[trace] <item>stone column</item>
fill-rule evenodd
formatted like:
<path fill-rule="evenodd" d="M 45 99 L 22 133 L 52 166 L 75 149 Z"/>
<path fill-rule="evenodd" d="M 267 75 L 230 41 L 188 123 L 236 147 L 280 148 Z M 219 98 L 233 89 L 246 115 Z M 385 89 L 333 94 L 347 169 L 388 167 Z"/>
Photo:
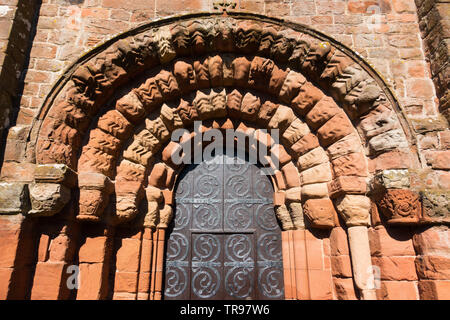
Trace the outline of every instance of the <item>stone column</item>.
<path fill-rule="evenodd" d="M 370 211 L 371 203 L 368 197 L 361 195 L 346 195 L 339 199 L 337 206 L 338 210 L 344 219 L 348 228 L 349 243 L 350 255 L 352 259 L 353 278 L 363 300 L 376 300 L 375 284 L 369 244 L 368 229 L 370 218 Z"/>

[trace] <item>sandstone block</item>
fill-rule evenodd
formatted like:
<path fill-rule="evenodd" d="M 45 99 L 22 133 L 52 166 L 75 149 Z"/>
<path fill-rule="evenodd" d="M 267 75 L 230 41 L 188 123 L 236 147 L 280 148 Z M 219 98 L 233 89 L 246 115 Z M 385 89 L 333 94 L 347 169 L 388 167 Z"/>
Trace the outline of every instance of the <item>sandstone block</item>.
<path fill-rule="evenodd" d="M 345 194 L 365 194 L 367 191 L 367 187 L 366 178 L 362 177 L 352 176 L 341 176 L 336 178 L 327 184 L 330 195 L 333 198 L 341 196 Z"/>
<path fill-rule="evenodd" d="M 71 195 L 70 189 L 63 185 L 55 183 L 35 183 L 30 185 L 30 197 L 32 210 L 30 210 L 28 214 L 34 216 L 51 216 L 57 213 L 69 202 Z"/>
<path fill-rule="evenodd" d="M 369 141 L 369 146 L 370 150 L 374 153 L 385 151 L 391 149 L 404 148 L 408 148 L 408 143 L 404 134 L 401 129 L 394 129 L 396 130 L 391 130 L 373 137 Z"/>
<path fill-rule="evenodd" d="M 348 226 L 365 226 L 369 225 L 370 221 L 370 206 L 371 208 L 370 200 L 368 197 L 361 195 L 346 195 L 342 198 L 338 199 L 337 208 L 339 212 L 345 221 Z"/>
<path fill-rule="evenodd" d="M 299 167 L 302 171 L 320 164 L 328 162 L 328 156 L 326 152 L 320 147 L 318 147 L 300 156 L 297 163 Z"/>
<path fill-rule="evenodd" d="M 28 185 L 23 183 L 16 183 L 0 182 L 0 214 L 14 214 L 27 213 L 30 208 L 29 192 Z"/>
<path fill-rule="evenodd" d="M 428 222 L 450 222 L 450 191 L 435 190 L 437 191 L 429 190 L 420 191 L 420 195 L 422 203 L 423 212 L 422 220 Z"/>
<path fill-rule="evenodd" d="M 35 182 L 40 183 L 60 183 L 65 185 L 69 187 L 72 187 L 76 185 L 76 173 L 71 169 L 67 166 L 63 164 L 47 164 L 45 165 L 37 165 L 35 169 L 34 176 Z"/>
<path fill-rule="evenodd" d="M 308 217 L 313 227 L 324 228 L 331 228 L 335 226 L 334 218 L 336 214 L 332 201 L 329 199 L 309 199 L 304 203 L 303 207 L 305 215 Z"/>
<path fill-rule="evenodd" d="M 329 192 L 328 191 L 327 183 L 318 183 L 314 184 L 302 185 L 301 194 L 302 201 L 307 199 L 314 198 L 324 198 L 328 197 Z"/>
<path fill-rule="evenodd" d="M 332 179 L 332 175 L 330 165 L 329 163 L 324 163 L 322 164 L 321 164 L 305 170 L 300 173 L 300 177 L 301 179 L 302 185 L 309 184 L 317 183 L 326 182 L 330 181 Z"/>
<path fill-rule="evenodd" d="M 400 224 L 417 223 L 421 215 L 421 205 L 418 194 L 410 190 L 402 189 L 388 189 L 384 194 L 382 198 L 378 203 L 378 206 L 381 212 L 387 218 L 389 223 L 394 224 Z"/>
<path fill-rule="evenodd" d="M 415 253 L 412 241 L 402 228 L 390 227 L 388 231 L 384 226 L 381 225 L 374 228 L 369 229 L 369 237 L 371 252 L 371 256 L 414 256 Z"/>

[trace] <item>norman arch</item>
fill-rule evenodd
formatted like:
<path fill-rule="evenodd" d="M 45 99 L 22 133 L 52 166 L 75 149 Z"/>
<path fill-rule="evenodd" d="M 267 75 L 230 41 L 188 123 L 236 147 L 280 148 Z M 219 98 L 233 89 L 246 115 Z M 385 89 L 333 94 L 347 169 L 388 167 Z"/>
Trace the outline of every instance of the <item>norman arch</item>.
<path fill-rule="evenodd" d="M 64 213 L 68 230 L 90 228 L 95 236 L 81 236 L 76 231 L 64 232 L 64 237 L 75 241 L 64 251 L 67 264 L 77 256 L 86 273 L 98 280 L 94 289 L 79 289 L 77 297 L 105 298 L 123 294 L 145 299 L 161 299 L 164 255 L 165 232 L 173 216 L 173 190 L 182 166 L 174 165 L 170 156 L 179 143 L 169 140 L 173 131 L 182 128 L 189 130 L 186 139 L 194 138 L 193 121 L 202 121 L 202 131 L 233 129 L 240 130 L 267 142 L 268 150 L 275 146 L 262 130 L 278 129 L 280 133 L 279 150 L 279 166 L 272 177 L 274 184 L 273 204 L 283 229 L 283 261 L 286 299 L 315 298 L 313 290 L 314 274 L 307 266 L 299 272 L 298 239 L 307 243 L 307 229 L 325 233 L 337 225 L 343 224 L 347 230 L 352 261 L 352 277 L 361 299 L 375 299 L 375 291 L 367 228 L 379 216 L 375 200 L 387 222 L 410 225 L 423 220 L 419 207 L 419 199 L 401 182 L 405 169 L 419 167 L 414 137 L 397 101 L 382 79 L 362 58 L 340 43 L 304 26 L 252 14 L 231 13 L 226 16 L 215 14 L 194 14 L 150 23 L 116 37 L 79 59 L 57 83 L 43 105 L 30 133 L 30 152 L 34 155 L 37 166 L 34 185 L 30 188 L 31 204 L 30 219 L 53 219 Z M 131 250 L 138 253 L 137 267 L 121 265 L 113 238 L 122 233 L 119 248 L 130 245 L 136 238 L 141 242 Z M 93 245 L 104 249 L 96 261 L 83 260 Z M 112 293 L 107 277 L 110 260 L 115 260 L 116 271 Z M 391 170 L 400 182 L 394 186 L 385 182 L 383 170 Z M 114 291 L 132 278 L 136 280 L 134 290 Z M 50 186 L 54 192 L 39 196 L 39 189 Z M 125 236 L 127 229 L 139 231 L 132 236 Z M 410 207 L 403 206 L 405 198 Z"/>

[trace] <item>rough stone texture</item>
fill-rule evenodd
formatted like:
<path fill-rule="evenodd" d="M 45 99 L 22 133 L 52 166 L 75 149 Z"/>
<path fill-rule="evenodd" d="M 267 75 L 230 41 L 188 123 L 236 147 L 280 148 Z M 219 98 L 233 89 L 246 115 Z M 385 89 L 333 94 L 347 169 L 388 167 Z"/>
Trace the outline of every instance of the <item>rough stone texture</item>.
<path fill-rule="evenodd" d="M 19 183 L 10 183 L 2 182 L 0 185 L 0 213 L 5 214 L 10 214 L 27 213 L 30 208 L 29 197 L 29 192 L 27 184 Z"/>
<path fill-rule="evenodd" d="M 67 201 L 67 188 L 79 188 L 79 206 L 64 209 L 61 215 L 79 214 L 76 219 L 109 223 L 127 222 L 128 234 L 118 236 L 123 246 L 114 253 L 117 260 L 113 297 L 129 299 L 160 294 L 162 289 L 149 290 L 155 280 L 145 280 L 154 270 L 137 265 L 143 256 L 155 257 L 149 248 L 153 234 L 129 231 L 135 221 L 143 228 L 165 230 L 172 216 L 173 190 L 176 179 L 175 166 L 167 159 L 169 135 L 177 128 L 190 128 L 195 120 L 206 120 L 203 129 L 232 127 L 249 128 L 247 122 L 257 123 L 259 128 L 279 128 L 282 139 L 281 169 L 274 176 L 278 190 L 273 194 L 277 214 L 285 230 L 304 229 L 302 207 L 315 226 L 329 228 L 339 223 L 332 214 L 335 205 L 349 227 L 368 225 L 374 211 L 367 193 L 367 182 L 371 181 L 385 192 L 379 208 L 389 223 L 414 222 L 448 224 L 447 191 L 450 186 L 448 123 L 438 112 L 433 85 L 440 100 L 440 111 L 448 117 L 448 47 L 445 14 L 449 4 L 441 2 L 413 0 L 373 2 L 339 1 L 239 1 L 235 10 L 245 10 L 302 23 L 327 34 L 355 50 L 378 71 L 398 99 L 401 109 L 388 98 L 379 77 L 377 81 L 351 57 L 331 44 L 283 27 L 236 19 L 215 21 L 198 18 L 149 29 L 99 48 L 95 56 L 87 56 L 68 73 L 63 71 L 84 53 L 118 33 L 153 19 L 190 12 L 214 11 L 212 1 L 126 1 L 120 0 L 44 1 L 37 20 L 31 21 L 33 5 L 24 6 L 25 1 L 8 1 L 5 15 L 0 16 L 0 45 L 6 51 L 0 54 L 0 103 L 5 114 L 0 115 L 0 128 L 9 127 L 1 171 L 0 212 L 10 214 L 27 213 L 30 207 L 44 215 L 56 214 Z M 421 298 L 445 298 L 445 272 L 448 262 L 441 250 L 442 237 L 431 237 L 427 231 L 415 235 L 415 246 L 419 256 L 414 259 L 410 244 L 400 243 L 392 228 L 386 231 L 370 231 L 371 250 L 385 277 L 378 297 L 386 299 L 401 297 L 414 298 L 415 283 L 396 279 L 412 279 L 411 264 L 417 269 Z M 350 299 L 371 294 L 355 291 L 353 277 L 361 290 L 361 263 L 350 266 L 344 229 L 334 227 L 329 238 L 319 240 L 307 232 L 295 253 L 306 247 L 310 270 L 298 270 L 298 285 L 293 286 L 296 298 Z M 85 285 L 76 298 L 106 298 L 110 255 L 105 236 L 98 242 L 87 240 L 78 251 Z M 22 270 L 36 269 L 35 283 L 44 283 L 32 290 L 32 297 L 61 298 L 57 285 L 44 284 L 61 281 L 65 264 L 52 265 L 40 260 Z M 1 284 L 0 297 L 12 296 L 12 284 L 18 284 L 19 265 L 0 266 Z M 21 252 L 28 237 L 16 235 L 4 254 Z M 70 81 L 61 84 L 62 91 L 48 100 L 48 109 L 39 110 L 62 74 Z M 51 241 L 42 236 L 39 245 L 40 257 L 58 256 L 57 250 L 46 253 Z M 354 255 L 367 258 L 368 240 L 364 238 Z M 37 32 L 27 54 L 26 40 L 34 28 Z M 328 257 L 326 240 L 334 253 L 344 251 L 343 256 Z M 403 116 L 412 121 L 414 131 L 402 131 L 409 126 Z M 408 275 L 398 274 L 397 265 L 404 265 Z M 154 243 L 161 247 L 163 236 L 159 232 Z M 425 52 L 421 50 L 419 29 L 425 42 Z M 95 240 L 84 229 L 80 237 Z M 422 168 L 408 178 L 404 172 Z M 138 283 L 148 283 L 148 289 L 138 289 Z M 138 215 L 141 207 L 149 209 L 147 214 Z M 147 207 L 143 203 L 146 178 Z M 303 290 L 305 274 L 309 290 Z M 24 91 L 17 91 L 22 80 Z M 26 185 L 30 185 L 31 204 Z M 78 172 L 78 186 L 73 173 Z M 401 238 L 409 231 L 399 231 Z"/>
<path fill-rule="evenodd" d="M 324 228 L 331 228 L 335 226 L 335 221 L 334 221 L 336 214 L 332 201 L 329 199 L 309 199 L 304 203 L 303 207 L 305 215 L 308 217 L 313 227 Z"/>
<path fill-rule="evenodd" d="M 359 195 L 347 195 L 342 198 L 338 199 L 337 209 L 345 221 L 348 226 L 365 226 L 369 225 L 370 217 L 369 210 L 370 212 L 370 199 L 365 196 Z"/>
<path fill-rule="evenodd" d="M 433 222 L 437 223 L 442 222 L 450 222 L 450 192 L 446 192 L 429 190 L 425 190 L 420 193 L 421 198 L 422 202 L 422 220 L 428 222 Z"/>
<path fill-rule="evenodd" d="M 70 198 L 70 189 L 62 185 L 53 183 L 36 183 L 29 186 L 31 205 L 32 210 L 29 211 L 28 214 L 34 216 L 51 216 L 57 213 L 69 202 Z"/>
<path fill-rule="evenodd" d="M 403 224 L 416 223 L 419 221 L 421 214 L 421 204 L 419 200 L 419 195 L 411 190 L 399 189 L 388 189 L 385 193 L 378 205 L 381 211 L 385 216 L 390 224 Z"/>

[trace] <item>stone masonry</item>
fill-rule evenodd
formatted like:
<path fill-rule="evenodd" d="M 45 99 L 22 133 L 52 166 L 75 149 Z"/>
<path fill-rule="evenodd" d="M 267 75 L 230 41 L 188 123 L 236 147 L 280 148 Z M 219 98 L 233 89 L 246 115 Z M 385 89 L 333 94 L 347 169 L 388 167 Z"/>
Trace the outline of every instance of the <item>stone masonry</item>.
<path fill-rule="evenodd" d="M 175 185 L 183 167 L 173 163 L 170 156 L 182 141 L 170 141 L 171 132 L 182 127 L 188 131 L 182 142 L 195 141 L 193 121 L 203 120 L 202 131 L 233 128 L 265 142 L 269 151 L 279 147 L 279 166 L 272 176 L 274 212 L 282 228 L 285 299 L 450 299 L 450 143 L 448 91 L 449 2 L 430 0 L 330 0 L 264 0 L 217 1 L 207 0 L 44 0 L 40 1 L 0 0 L 0 128 L 3 132 L 0 168 L 0 299 L 162 299 L 165 243 L 173 215 Z M 78 290 L 67 285 L 73 266 L 82 274 Z M 280 143 L 275 146 L 271 135 L 262 135 L 260 129 L 280 129 Z M 259 159 L 262 165 L 273 166 L 267 159 Z"/>

